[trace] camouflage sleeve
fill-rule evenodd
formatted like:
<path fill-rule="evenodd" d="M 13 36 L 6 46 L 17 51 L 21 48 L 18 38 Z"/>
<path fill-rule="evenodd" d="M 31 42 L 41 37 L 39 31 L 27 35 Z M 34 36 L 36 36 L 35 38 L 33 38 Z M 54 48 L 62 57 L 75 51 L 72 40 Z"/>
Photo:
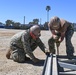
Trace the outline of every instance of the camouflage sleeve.
<path fill-rule="evenodd" d="M 32 52 L 31 48 L 30 47 L 30 43 L 28 39 L 28 35 L 27 34 L 23 34 L 22 37 L 22 41 L 25 52 L 27 54 L 32 58 L 30 59 L 34 59 L 35 57 Z"/>
<path fill-rule="evenodd" d="M 45 53 L 45 48 L 46 48 L 44 44 L 43 43 L 40 38 L 38 40 L 37 38 L 37 43 L 40 49 Z"/>

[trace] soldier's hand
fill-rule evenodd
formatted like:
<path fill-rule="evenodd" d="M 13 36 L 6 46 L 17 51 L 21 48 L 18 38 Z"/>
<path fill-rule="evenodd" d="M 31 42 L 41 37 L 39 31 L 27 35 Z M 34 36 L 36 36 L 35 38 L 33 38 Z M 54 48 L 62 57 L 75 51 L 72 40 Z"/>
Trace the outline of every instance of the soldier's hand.
<path fill-rule="evenodd" d="M 35 63 L 38 63 L 40 60 L 37 58 L 35 58 L 31 60 Z"/>
<path fill-rule="evenodd" d="M 54 41 L 55 39 L 55 42 L 58 42 L 59 38 L 60 37 L 55 37 Z"/>
<path fill-rule="evenodd" d="M 54 34 L 53 39 L 56 40 L 57 38 L 56 34 L 55 36 Z"/>
<path fill-rule="evenodd" d="M 44 54 L 49 55 L 50 55 L 50 52 L 47 52 Z"/>
<path fill-rule="evenodd" d="M 50 55 L 50 53 L 48 49 L 46 48 L 45 50 L 45 54 L 48 55 Z"/>

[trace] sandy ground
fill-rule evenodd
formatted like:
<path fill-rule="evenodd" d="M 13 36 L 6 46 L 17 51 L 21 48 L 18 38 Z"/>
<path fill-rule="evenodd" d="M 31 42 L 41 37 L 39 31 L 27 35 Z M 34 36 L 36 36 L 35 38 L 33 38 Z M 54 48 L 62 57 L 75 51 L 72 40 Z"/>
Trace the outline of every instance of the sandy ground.
<path fill-rule="evenodd" d="M 37 64 L 33 64 L 33 62 L 31 61 L 28 62 L 28 61 L 24 63 L 19 63 L 15 62 L 12 60 L 7 59 L 5 56 L 7 49 L 8 51 L 9 46 L 10 38 L 15 34 L 21 31 L 22 31 L 24 30 L 20 30 L 6 29 L 0 29 L 0 75 L 41 75 L 42 73 L 44 62 L 45 58 L 46 60 L 46 55 L 39 49 L 41 48 L 37 48 L 34 52 L 35 56 L 40 59 L 40 62 Z M 40 37 L 47 48 L 48 48 L 48 43 L 47 42 L 48 40 L 51 36 L 51 32 L 49 31 L 41 31 L 42 36 Z M 59 50 L 60 48 L 59 52 L 61 55 L 64 54 L 66 54 L 65 49 L 65 41 L 64 43 L 65 39 L 61 44 Z M 73 36 L 72 41 L 74 48 L 76 49 L 76 31 Z M 74 56 L 76 53 L 76 52 L 75 50 Z"/>

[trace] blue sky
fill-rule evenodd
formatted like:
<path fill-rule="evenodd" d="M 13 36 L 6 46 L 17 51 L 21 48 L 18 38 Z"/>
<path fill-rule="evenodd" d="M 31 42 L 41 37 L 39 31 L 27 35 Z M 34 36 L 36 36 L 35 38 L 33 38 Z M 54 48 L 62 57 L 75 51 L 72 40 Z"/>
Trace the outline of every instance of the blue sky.
<path fill-rule="evenodd" d="M 19 22 L 23 24 L 23 18 L 25 15 L 25 23 L 29 23 L 30 22 L 34 19 L 36 18 L 40 19 L 41 17 L 41 24 L 45 23 L 47 20 L 47 14 L 46 7 L 48 4 L 51 8 L 51 10 L 49 12 L 49 21 L 51 17 L 56 16 L 57 16 L 64 19 L 69 21 L 72 22 L 76 23 L 76 8 L 75 10 L 76 4 L 76 0 L 0 0 L 0 22 L 5 23 L 5 22 L 7 19 L 12 20 L 16 22 Z"/>

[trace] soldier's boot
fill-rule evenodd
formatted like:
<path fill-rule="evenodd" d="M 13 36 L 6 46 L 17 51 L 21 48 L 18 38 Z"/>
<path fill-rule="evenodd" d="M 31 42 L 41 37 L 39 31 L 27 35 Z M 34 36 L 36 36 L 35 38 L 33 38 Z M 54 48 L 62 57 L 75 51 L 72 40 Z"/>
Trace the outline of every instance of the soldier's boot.
<path fill-rule="evenodd" d="M 9 59 L 10 59 L 11 53 L 11 49 L 8 49 L 7 53 L 6 54 L 6 58 Z"/>
<path fill-rule="evenodd" d="M 69 48 L 71 49 L 66 50 L 67 56 L 69 60 L 70 58 L 70 60 L 74 58 L 74 47 Z"/>
<path fill-rule="evenodd" d="M 75 57 L 74 56 L 73 54 L 67 54 L 68 59 L 71 60 Z"/>
<path fill-rule="evenodd" d="M 69 60 L 70 58 L 70 60 L 74 58 L 74 56 L 72 52 L 67 52 L 67 56 Z"/>
<path fill-rule="evenodd" d="M 67 56 L 69 60 L 70 58 L 70 60 L 74 58 L 74 54 L 73 56 L 74 51 L 73 50 L 69 50 L 68 52 L 67 50 Z"/>

